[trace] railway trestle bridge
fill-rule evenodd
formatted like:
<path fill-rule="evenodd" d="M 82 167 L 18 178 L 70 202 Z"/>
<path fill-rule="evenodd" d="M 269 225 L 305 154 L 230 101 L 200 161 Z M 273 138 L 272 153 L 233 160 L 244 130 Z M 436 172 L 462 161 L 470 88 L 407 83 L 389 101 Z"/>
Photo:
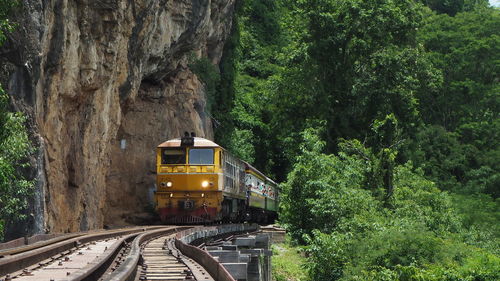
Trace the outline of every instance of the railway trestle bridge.
<path fill-rule="evenodd" d="M 78 233 L 59 236 L 47 236 L 37 239 L 27 239 L 9 244 L 0 245 L 0 281 L 24 281 L 45 280 L 50 281 L 63 280 L 67 281 L 94 280 L 116 281 L 143 280 L 214 280 L 221 281 L 248 280 L 271 281 L 271 252 L 269 247 L 272 239 L 282 239 L 284 231 L 280 229 L 262 228 L 256 224 L 229 224 L 214 226 L 160 226 L 138 227 L 88 233 Z"/>

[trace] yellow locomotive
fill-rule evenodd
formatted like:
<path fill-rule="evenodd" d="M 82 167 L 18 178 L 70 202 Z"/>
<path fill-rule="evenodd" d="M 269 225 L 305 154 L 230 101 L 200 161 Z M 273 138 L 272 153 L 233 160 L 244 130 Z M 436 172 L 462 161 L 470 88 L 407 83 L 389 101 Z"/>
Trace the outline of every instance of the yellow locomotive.
<path fill-rule="evenodd" d="M 248 220 L 259 222 L 271 222 L 276 218 L 279 198 L 279 192 L 277 184 L 247 163 L 233 156 L 219 145 L 207 139 L 191 136 L 186 133 L 184 137 L 166 141 L 157 147 L 157 189 L 154 196 L 157 211 L 162 221 L 169 223 L 201 223 L 222 221 L 227 222 L 236 222 Z"/>

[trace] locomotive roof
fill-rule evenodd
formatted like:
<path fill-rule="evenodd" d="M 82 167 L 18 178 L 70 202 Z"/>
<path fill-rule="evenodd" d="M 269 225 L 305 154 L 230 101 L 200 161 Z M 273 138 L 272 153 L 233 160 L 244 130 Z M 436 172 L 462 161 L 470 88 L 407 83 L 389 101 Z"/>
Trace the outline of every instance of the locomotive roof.
<path fill-rule="evenodd" d="M 212 141 L 207 139 L 198 137 L 194 137 L 194 145 L 190 147 L 220 147 L 219 145 Z M 174 147 L 181 147 L 181 138 L 175 138 L 162 143 L 158 146 L 159 148 Z"/>

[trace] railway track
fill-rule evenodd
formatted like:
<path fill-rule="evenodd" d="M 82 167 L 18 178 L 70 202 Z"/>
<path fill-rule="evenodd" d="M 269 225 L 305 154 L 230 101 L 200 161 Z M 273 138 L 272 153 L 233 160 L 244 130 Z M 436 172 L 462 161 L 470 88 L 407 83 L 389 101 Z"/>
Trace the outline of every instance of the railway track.
<path fill-rule="evenodd" d="M 208 272 L 200 265 L 191 259 L 181 254 L 174 244 L 175 238 L 179 231 L 185 230 L 192 227 L 180 227 L 172 229 L 163 229 L 150 231 L 139 235 L 131 242 L 126 254 L 119 257 L 113 262 L 115 264 L 98 280 L 108 281 L 139 280 L 213 280 Z"/>
<path fill-rule="evenodd" d="M 88 243 L 79 245 L 76 247 L 49 258 L 35 265 L 28 267 L 16 272 L 11 276 L 12 280 L 26 281 L 45 280 L 52 280 L 73 279 L 73 275 L 77 277 L 84 274 L 77 274 L 90 265 L 91 265 L 94 260 L 99 260 L 106 255 L 108 249 L 112 249 L 117 246 L 123 241 L 122 237 L 108 239 L 95 241 Z"/>
<path fill-rule="evenodd" d="M 234 280 L 224 268 L 204 251 L 179 240 L 183 237 L 193 237 L 201 233 L 215 235 L 219 231 L 217 227 L 201 227 L 191 230 L 192 226 L 171 226 L 169 227 L 155 227 L 120 230 L 93 234 L 79 235 L 65 239 L 55 239 L 52 244 L 48 241 L 41 246 L 22 250 L 11 251 L 12 254 L 0 257 L 0 281 L 28 281 L 41 280 L 52 281 L 60 280 L 69 281 L 92 280 L 113 281 L 136 280 L 198 280 L 202 281 L 225 280 Z"/>
<path fill-rule="evenodd" d="M 52 244 L 63 241 L 78 237 L 85 235 L 81 233 L 75 233 L 73 234 L 68 234 L 58 237 L 43 241 L 37 242 L 33 244 L 24 245 L 16 247 L 8 248 L 0 250 L 0 258 L 2 258 L 6 256 L 10 256 L 26 252 Z"/>
<path fill-rule="evenodd" d="M 124 259 L 130 254 L 134 241 L 140 237 L 152 237 L 158 235 L 170 235 L 191 227 L 156 227 L 128 229 L 83 235 L 77 235 L 72 238 L 48 241 L 36 247 L 22 247 L 3 252 L 11 254 L 3 255 L 0 259 L 0 281 L 7 281 L 62 280 L 106 280 L 110 276 L 114 276 L 117 269 L 121 267 Z"/>
<path fill-rule="evenodd" d="M 191 259 L 184 256 L 180 252 L 174 245 L 174 235 L 153 239 L 144 245 L 142 254 L 143 260 L 139 272 L 138 280 L 199 280 L 214 281 L 214 280 L 205 269 Z"/>

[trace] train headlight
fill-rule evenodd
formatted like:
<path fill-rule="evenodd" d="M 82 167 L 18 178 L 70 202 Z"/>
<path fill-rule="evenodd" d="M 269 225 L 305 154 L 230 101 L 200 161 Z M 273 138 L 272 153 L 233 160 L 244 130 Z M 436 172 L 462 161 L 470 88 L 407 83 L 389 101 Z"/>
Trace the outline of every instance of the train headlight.
<path fill-rule="evenodd" d="M 202 183 L 202 187 L 205 188 L 209 186 L 209 182 L 207 181 L 203 181 Z"/>
<path fill-rule="evenodd" d="M 168 181 L 169 182 L 162 182 L 161 181 L 160 186 L 165 188 L 166 187 L 172 187 L 173 183 L 172 185 L 172 182 Z"/>

